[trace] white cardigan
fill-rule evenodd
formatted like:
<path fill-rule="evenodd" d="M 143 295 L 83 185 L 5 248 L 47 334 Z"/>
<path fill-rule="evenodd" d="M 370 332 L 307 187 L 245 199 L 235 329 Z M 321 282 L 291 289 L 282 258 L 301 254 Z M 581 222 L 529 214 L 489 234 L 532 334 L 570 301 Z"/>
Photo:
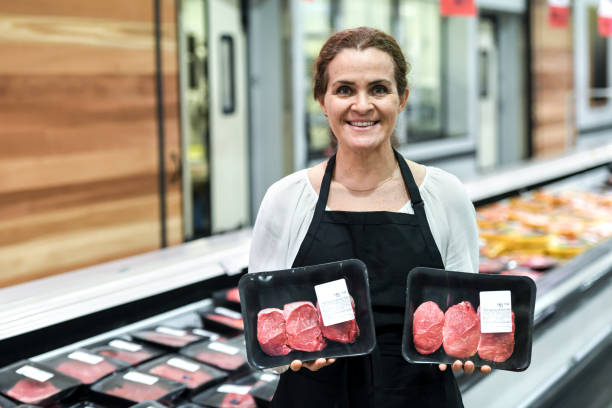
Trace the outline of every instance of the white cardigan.
<path fill-rule="evenodd" d="M 287 269 L 291 267 L 312 220 L 318 196 L 310 183 L 306 168 L 287 176 L 273 184 L 267 191 L 261 204 L 253 231 L 249 263 L 249 271 L 254 272 Z M 425 177 L 419 189 L 423 201 L 428 222 L 434 239 L 442 258 L 446 270 L 477 272 L 479 255 L 477 227 L 474 208 L 462 184 L 454 175 L 435 167 L 427 166 Z M 413 214 L 412 206 L 409 200 L 398 212 Z"/>

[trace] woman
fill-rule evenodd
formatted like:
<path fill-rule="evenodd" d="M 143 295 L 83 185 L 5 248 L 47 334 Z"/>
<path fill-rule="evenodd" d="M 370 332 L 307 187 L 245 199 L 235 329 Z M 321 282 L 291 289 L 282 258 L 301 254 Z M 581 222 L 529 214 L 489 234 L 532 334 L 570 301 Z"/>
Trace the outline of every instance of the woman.
<path fill-rule="evenodd" d="M 285 177 L 269 188 L 261 205 L 253 233 L 250 263 L 250 271 L 274 270 L 358 258 L 367 265 L 378 346 L 371 355 L 309 362 L 293 361 L 289 370 L 282 374 L 272 406 L 285 408 L 308 407 L 462 407 L 461 397 L 452 373 L 443 366 L 409 364 L 401 356 L 401 338 L 405 300 L 406 275 L 413 267 L 423 266 L 473 272 L 477 270 L 478 256 L 477 231 L 473 207 L 459 181 L 444 171 L 405 160 L 393 149 L 391 139 L 397 117 L 406 105 L 409 92 L 406 81 L 407 63 L 396 41 L 391 36 L 371 28 L 362 27 L 333 34 L 324 45 L 316 62 L 314 80 L 314 96 L 326 116 L 337 145 L 337 153 L 324 163 Z M 474 370 L 473 363 L 467 362 L 464 368 L 468 374 Z M 461 361 L 453 363 L 453 370 L 462 370 Z"/>

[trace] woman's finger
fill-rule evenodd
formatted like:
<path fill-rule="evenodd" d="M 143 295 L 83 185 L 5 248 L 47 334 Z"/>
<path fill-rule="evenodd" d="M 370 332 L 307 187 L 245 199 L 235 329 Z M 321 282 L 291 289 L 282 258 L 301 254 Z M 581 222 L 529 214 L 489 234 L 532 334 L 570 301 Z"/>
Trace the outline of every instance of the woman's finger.
<path fill-rule="evenodd" d="M 460 371 L 463 367 L 463 365 L 461 361 L 459 360 L 455 360 L 457 361 L 453 362 L 452 367 L 453 371 L 457 371 L 456 372 Z"/>
<path fill-rule="evenodd" d="M 441 371 L 445 371 L 447 369 L 447 365 L 445 364 L 439 364 L 439 370 Z"/>
<path fill-rule="evenodd" d="M 485 365 L 481 367 L 480 370 L 482 374 L 489 374 L 491 371 L 492 370 L 490 366 L 489 365 Z"/>
<path fill-rule="evenodd" d="M 302 367 L 302 365 L 303 365 L 301 360 L 293 360 L 290 365 L 291 370 L 295 371 L 299 371 Z"/>
<path fill-rule="evenodd" d="M 464 372 L 467 374 L 472 374 L 474 371 L 475 367 L 473 362 L 469 360 L 465 362 L 464 367 Z"/>

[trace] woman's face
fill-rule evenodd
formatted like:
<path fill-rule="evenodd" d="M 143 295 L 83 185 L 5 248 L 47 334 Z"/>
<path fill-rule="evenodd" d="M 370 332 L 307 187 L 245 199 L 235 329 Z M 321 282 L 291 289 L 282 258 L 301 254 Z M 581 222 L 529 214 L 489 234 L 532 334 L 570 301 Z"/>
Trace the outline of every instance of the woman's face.
<path fill-rule="evenodd" d="M 327 89 L 323 99 L 319 101 L 323 113 L 328 116 L 329 124 L 338 141 L 339 147 L 345 147 L 354 150 L 374 149 L 388 142 L 395 125 L 397 116 L 405 106 L 409 92 L 407 88 L 403 96 L 398 95 L 394 72 L 394 65 L 391 56 L 384 52 L 375 48 L 368 48 L 364 50 L 348 49 L 341 50 L 328 65 L 328 80 Z"/>

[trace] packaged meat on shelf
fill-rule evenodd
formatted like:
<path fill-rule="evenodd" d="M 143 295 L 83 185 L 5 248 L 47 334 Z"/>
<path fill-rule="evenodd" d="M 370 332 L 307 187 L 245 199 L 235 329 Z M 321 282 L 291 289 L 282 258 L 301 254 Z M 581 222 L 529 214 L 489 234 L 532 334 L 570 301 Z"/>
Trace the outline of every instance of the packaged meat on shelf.
<path fill-rule="evenodd" d="M 175 354 L 171 354 L 159 358 L 144 364 L 137 366 L 139 370 L 185 384 L 190 392 L 195 393 L 222 381 L 228 377 L 227 373 L 209 366 L 205 365 L 181 355 Z"/>
<path fill-rule="evenodd" d="M 536 290 L 534 282 L 526 277 L 457 272 L 431 268 L 415 268 L 409 272 L 407 279 L 405 320 L 401 354 L 411 363 L 451 363 L 457 360 L 472 360 L 476 366 L 489 365 L 494 368 L 513 371 L 523 371 L 530 365 Z"/>
<path fill-rule="evenodd" d="M 170 349 L 177 350 L 188 345 L 198 342 L 207 340 L 204 337 L 197 335 L 192 332 L 187 330 L 164 326 L 159 326 L 144 330 L 140 330 L 129 334 L 137 339 Z"/>
<path fill-rule="evenodd" d="M 244 329 L 244 323 L 240 312 L 221 306 L 216 306 L 211 310 L 202 313 L 202 319 L 205 328 L 222 333 L 231 337 L 240 334 Z"/>
<path fill-rule="evenodd" d="M 0 370 L 0 393 L 22 403 L 29 404 L 39 404 L 49 405 L 66 397 L 75 391 L 81 383 L 77 380 L 61 373 L 50 369 L 32 361 L 21 361 Z"/>
<path fill-rule="evenodd" d="M 201 393 L 192 398 L 193 402 L 200 404 L 206 407 L 229 408 L 251 408 L 268 406 L 278 383 L 278 375 L 259 372 L 254 372 L 244 376 L 240 377 L 219 385 Z"/>
<path fill-rule="evenodd" d="M 90 389 L 95 393 L 97 398 L 112 402 L 116 407 L 126 406 L 130 406 L 137 403 L 149 400 L 160 401 L 171 401 L 178 397 L 185 389 L 184 384 L 138 370 L 130 369 L 129 371 L 117 373 L 94 384 Z"/>
<path fill-rule="evenodd" d="M 116 360 L 122 361 L 132 365 L 137 365 L 161 355 L 165 352 L 159 348 L 153 346 L 132 341 L 120 338 L 114 338 L 107 341 L 103 344 L 96 345 L 91 347 L 90 351 L 96 354 Z"/>
<path fill-rule="evenodd" d="M 77 379 L 82 383 L 86 385 L 91 384 L 104 377 L 129 366 L 129 364 L 124 362 L 107 358 L 82 349 L 78 349 L 61 355 L 44 360 L 39 361 L 40 364 Z"/>
<path fill-rule="evenodd" d="M 294 359 L 311 360 L 321 357 L 329 358 L 368 354 L 375 347 L 375 337 L 366 266 L 359 260 L 353 259 L 331 263 L 283 270 L 245 274 L 238 283 L 245 328 L 246 349 L 250 365 L 259 369 L 288 365 Z"/>
<path fill-rule="evenodd" d="M 244 342 L 244 336 L 239 336 L 231 339 L 219 338 L 217 340 L 194 344 L 179 350 L 181 354 L 210 366 L 212 366 L 233 374 L 247 371 L 248 367 Z"/>
<path fill-rule="evenodd" d="M 477 222 L 480 230 L 481 246 L 481 259 L 479 269 L 480 273 L 496 273 L 527 276 L 535 280 L 539 279 L 543 274 L 612 237 L 612 188 L 603 186 L 590 191 L 580 190 L 574 188 L 558 191 L 551 189 L 542 189 L 477 208 Z"/>
<path fill-rule="evenodd" d="M 232 288 L 226 289 L 213 292 L 212 297 L 216 305 L 226 307 L 233 310 L 240 312 L 240 299 L 239 290 L 237 286 Z"/>

